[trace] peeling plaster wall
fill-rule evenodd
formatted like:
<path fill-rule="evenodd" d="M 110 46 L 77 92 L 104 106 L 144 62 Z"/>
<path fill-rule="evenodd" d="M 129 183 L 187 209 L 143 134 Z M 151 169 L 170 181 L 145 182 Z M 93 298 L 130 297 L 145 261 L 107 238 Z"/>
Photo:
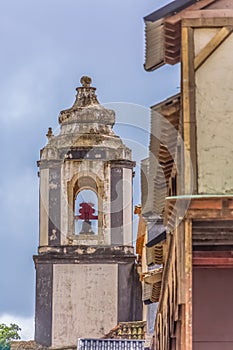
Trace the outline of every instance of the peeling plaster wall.
<path fill-rule="evenodd" d="M 52 346 L 61 346 L 69 344 L 76 344 L 79 337 L 90 337 L 97 338 L 102 336 L 117 324 L 117 289 L 118 269 L 117 264 L 97 264 L 93 265 L 87 264 L 78 265 L 64 264 L 54 265 L 53 302 L 52 341 Z"/>
<path fill-rule="evenodd" d="M 194 49 L 195 55 L 195 56 L 199 54 L 201 50 L 205 47 L 212 38 L 219 32 L 220 28 L 213 27 L 215 28 L 204 28 L 206 29 L 200 28 L 195 28 L 194 35 L 195 51 Z"/>
<path fill-rule="evenodd" d="M 196 112 L 197 134 L 197 156 L 198 178 L 198 192 L 210 194 L 224 194 L 233 193 L 233 91 L 233 62 L 232 58 L 233 44 L 233 35 L 231 34 L 200 67 L 195 74 L 196 94 Z M 208 42 L 207 38 L 211 35 L 208 29 L 198 29 L 198 32 L 195 36 L 196 39 L 195 44 L 197 52 L 199 51 L 198 46 L 202 42 Z M 202 41 L 198 36 L 203 36 Z"/>

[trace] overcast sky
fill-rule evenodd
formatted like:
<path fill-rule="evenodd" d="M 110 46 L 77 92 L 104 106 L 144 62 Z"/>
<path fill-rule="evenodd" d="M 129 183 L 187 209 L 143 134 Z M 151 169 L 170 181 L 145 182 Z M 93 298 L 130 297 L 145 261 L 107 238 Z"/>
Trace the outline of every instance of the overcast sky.
<path fill-rule="evenodd" d="M 82 75 L 90 75 L 97 90 L 98 99 L 102 103 L 109 103 L 116 111 L 118 124 L 115 130 L 133 150 L 133 156 L 137 161 L 146 156 L 148 138 L 149 118 L 148 107 L 179 91 L 179 67 L 163 67 L 150 74 L 143 70 L 144 56 L 144 28 L 143 17 L 169 1 L 153 0 L 0 0 L 0 33 L 1 37 L 0 64 L 0 103 L 1 153 L 0 207 L 1 223 L 0 238 L 1 242 L 0 265 L 0 322 L 17 322 L 24 329 L 23 338 L 32 338 L 34 307 L 35 274 L 32 255 L 37 253 L 38 237 L 38 183 L 36 162 L 39 158 L 39 150 L 44 146 L 48 127 L 58 128 L 57 119 L 59 111 L 70 107 L 74 101 L 76 88 Z M 138 173 L 135 182 L 135 203 L 140 202 L 138 187 L 139 179 Z"/>

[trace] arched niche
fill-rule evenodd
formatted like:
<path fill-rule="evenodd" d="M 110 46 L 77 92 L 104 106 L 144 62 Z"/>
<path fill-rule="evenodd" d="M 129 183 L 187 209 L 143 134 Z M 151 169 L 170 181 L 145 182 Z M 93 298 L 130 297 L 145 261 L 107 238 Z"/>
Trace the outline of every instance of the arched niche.
<path fill-rule="evenodd" d="M 68 204 L 69 208 L 68 223 L 68 237 L 77 240 L 94 240 L 98 239 L 99 241 L 103 239 L 103 200 L 103 181 L 100 180 L 99 177 L 94 174 L 89 175 L 79 174 L 74 176 L 68 184 Z M 80 223 L 76 224 L 76 220 L 75 216 L 79 215 L 77 206 L 78 206 L 81 200 L 81 195 L 83 195 L 84 202 L 89 200 L 94 201 L 95 209 L 95 214 L 98 218 L 94 224 L 94 220 L 91 222 L 94 226 L 95 230 L 93 230 L 94 234 L 91 232 L 81 232 Z"/>
<path fill-rule="evenodd" d="M 94 190 L 85 188 L 77 192 L 75 200 L 74 213 L 74 217 L 75 235 L 79 234 L 83 235 L 84 234 L 98 234 L 98 195 Z"/>

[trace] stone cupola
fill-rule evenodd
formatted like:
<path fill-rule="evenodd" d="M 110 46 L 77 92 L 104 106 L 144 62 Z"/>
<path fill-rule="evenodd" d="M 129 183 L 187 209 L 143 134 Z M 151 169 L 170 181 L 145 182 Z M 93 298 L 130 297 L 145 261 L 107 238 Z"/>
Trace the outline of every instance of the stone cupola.
<path fill-rule="evenodd" d="M 76 89 L 77 93 L 75 101 L 71 108 L 61 111 L 59 116 L 60 132 L 55 137 L 50 127 L 47 134 L 48 143 L 41 151 L 41 158 L 38 163 L 40 170 L 40 244 L 42 251 L 48 246 L 78 244 L 86 244 L 109 245 L 113 244 L 126 245 L 132 245 L 132 172 L 134 164 L 131 160 L 131 150 L 125 146 L 119 136 L 114 133 L 113 128 L 115 121 L 115 112 L 102 106 L 99 102 L 96 95 L 96 88 L 91 86 L 91 78 L 85 76 L 81 78 L 81 86 Z M 94 202 L 92 207 L 85 207 L 86 212 L 91 209 L 99 219 L 89 224 L 89 229 L 82 230 L 81 217 L 79 213 L 81 201 L 80 196 L 84 202 Z M 92 225 L 96 227 L 94 232 Z"/>

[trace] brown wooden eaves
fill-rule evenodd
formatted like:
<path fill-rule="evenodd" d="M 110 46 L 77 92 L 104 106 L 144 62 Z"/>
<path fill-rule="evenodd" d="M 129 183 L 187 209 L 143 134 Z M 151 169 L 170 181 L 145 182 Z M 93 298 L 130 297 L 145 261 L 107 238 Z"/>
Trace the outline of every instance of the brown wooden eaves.
<path fill-rule="evenodd" d="M 158 244 L 151 247 L 146 247 L 146 258 L 147 264 L 148 266 L 155 265 L 162 265 L 163 263 L 163 246 L 162 244 Z"/>
<path fill-rule="evenodd" d="M 161 289 L 162 281 L 162 276 L 160 272 L 159 274 L 159 281 L 158 281 L 154 283 L 148 283 L 144 282 L 143 284 L 143 288 L 142 301 L 146 304 L 154 303 L 159 301 Z"/>
<path fill-rule="evenodd" d="M 212 10 L 211 4 L 219 3 L 217 0 L 201 0 L 179 11 L 175 15 L 167 14 L 156 20 L 149 16 L 145 17 L 146 30 L 145 28 L 146 46 L 145 62 L 144 66 L 145 70 L 152 71 L 167 63 L 173 65 L 179 62 L 181 58 L 180 52 L 181 44 L 181 23 L 187 19 L 205 17 L 212 17 L 212 19 L 222 13 L 221 16 L 232 16 L 232 12 L 229 8 L 225 9 Z"/>
<path fill-rule="evenodd" d="M 173 25 L 169 24 L 165 19 L 164 26 L 164 59 L 165 63 L 167 63 L 173 65 L 179 62 L 180 60 L 180 52 L 181 32 L 181 25 L 179 21 L 176 25 Z"/>
<path fill-rule="evenodd" d="M 151 126 L 150 153 L 151 153 L 150 160 L 151 163 L 155 162 L 155 158 L 158 163 L 158 166 L 154 175 L 152 186 L 154 191 L 153 200 L 153 210 L 155 214 L 162 216 L 165 204 L 165 199 L 168 194 L 168 184 L 175 165 L 174 162 L 176 152 L 178 131 L 180 122 L 180 95 L 177 95 L 153 107 L 152 108 L 152 118 L 156 118 L 159 119 L 159 127 L 160 131 L 159 140 L 156 136 L 157 134 L 153 128 L 157 125 L 152 121 Z M 153 116 L 153 111 L 156 112 Z"/>
<path fill-rule="evenodd" d="M 183 220 L 192 219 L 192 233 L 193 249 L 199 250 L 200 249 L 206 249 L 211 246 L 213 250 L 219 249 L 223 249 L 223 247 L 227 247 L 232 250 L 233 244 L 233 196 L 218 196 L 196 195 L 191 197 L 186 196 L 170 197 L 166 198 L 165 221 L 171 232 L 175 225 L 177 217 L 179 217 L 178 208 L 187 207 L 186 212 L 183 212 Z"/>

